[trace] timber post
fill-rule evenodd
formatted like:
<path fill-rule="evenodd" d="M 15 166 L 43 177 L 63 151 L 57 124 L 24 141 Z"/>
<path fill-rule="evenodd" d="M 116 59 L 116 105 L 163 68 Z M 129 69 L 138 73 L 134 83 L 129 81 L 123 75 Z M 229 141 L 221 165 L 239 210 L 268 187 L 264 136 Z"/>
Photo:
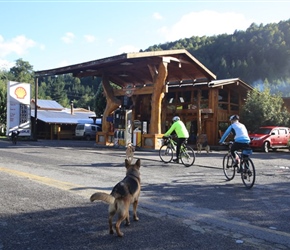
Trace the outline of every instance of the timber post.
<path fill-rule="evenodd" d="M 165 94 L 164 95 L 165 87 L 165 81 L 168 74 L 168 72 L 167 67 L 168 63 L 163 61 L 159 63 L 158 72 L 153 72 L 155 73 L 153 79 L 154 90 L 152 95 L 151 104 L 151 115 L 150 128 L 149 133 L 152 134 L 161 134 L 161 115 L 162 99 L 164 98 Z"/>
<path fill-rule="evenodd" d="M 114 91 L 108 79 L 105 75 L 103 75 L 102 80 L 103 87 L 107 102 L 106 107 L 103 114 L 102 123 L 102 132 L 107 133 L 110 131 L 110 127 L 106 119 L 107 119 L 108 116 L 121 105 L 121 100 L 114 96 Z"/>

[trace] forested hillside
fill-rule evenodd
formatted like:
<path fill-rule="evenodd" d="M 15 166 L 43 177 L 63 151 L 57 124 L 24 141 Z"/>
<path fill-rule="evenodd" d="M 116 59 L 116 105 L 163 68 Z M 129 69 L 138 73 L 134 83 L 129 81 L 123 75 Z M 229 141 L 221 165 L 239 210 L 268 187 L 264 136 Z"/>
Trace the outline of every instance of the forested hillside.
<path fill-rule="evenodd" d="M 283 97 L 290 97 L 290 20 L 263 25 L 252 24 L 246 31 L 237 31 L 229 35 L 225 34 L 207 37 L 208 36 L 199 37 L 195 36 L 174 41 L 169 43 L 156 45 L 151 46 L 143 51 L 169 50 L 176 49 L 186 49 L 197 59 L 221 79 L 232 78 L 238 77 L 254 87 L 259 87 L 267 85 L 273 94 L 281 92 Z M 70 75 L 51 77 L 39 79 L 39 88 L 38 90 L 40 99 L 52 99 L 57 101 L 65 107 L 69 107 L 71 101 L 73 101 L 75 107 L 89 108 L 96 111 L 97 115 L 102 114 L 103 110 L 101 105 L 105 105 L 104 97 L 99 88 L 101 79 L 83 78 L 81 79 L 75 78 Z M 0 70 L 0 110 L 5 113 L 6 101 L 6 84 L 7 80 L 31 83 L 34 87 L 34 75 L 33 66 L 27 62 L 20 59 L 16 61 L 16 66 L 7 71 Z M 3 116 L 2 122 L 6 119 Z"/>
<path fill-rule="evenodd" d="M 178 40 L 173 42 L 151 46 L 143 51 L 171 50 L 174 49 L 186 49 L 197 59 L 215 74 L 216 74 L 218 79 L 223 79 L 227 78 L 238 77 L 249 84 L 255 87 L 259 86 L 265 82 L 269 84 L 272 93 L 283 92 L 283 96 L 290 96 L 290 19 L 287 21 L 282 21 L 278 23 L 273 23 L 265 25 L 259 25 L 253 24 L 245 31 L 236 31 L 230 35 L 224 34 L 216 36 L 206 37 L 207 36 L 199 37 L 195 36 Z"/>

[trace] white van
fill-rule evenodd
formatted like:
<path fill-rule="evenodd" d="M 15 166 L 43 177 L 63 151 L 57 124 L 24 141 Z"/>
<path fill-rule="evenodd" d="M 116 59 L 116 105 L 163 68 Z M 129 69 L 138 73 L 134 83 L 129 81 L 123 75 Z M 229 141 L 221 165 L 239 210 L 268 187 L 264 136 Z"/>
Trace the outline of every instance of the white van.
<path fill-rule="evenodd" d="M 75 136 L 79 138 L 83 138 L 87 140 L 96 139 L 96 133 L 99 131 L 101 131 L 101 127 L 98 125 L 94 124 L 90 124 L 84 123 L 86 124 L 77 124 L 75 131 Z"/>

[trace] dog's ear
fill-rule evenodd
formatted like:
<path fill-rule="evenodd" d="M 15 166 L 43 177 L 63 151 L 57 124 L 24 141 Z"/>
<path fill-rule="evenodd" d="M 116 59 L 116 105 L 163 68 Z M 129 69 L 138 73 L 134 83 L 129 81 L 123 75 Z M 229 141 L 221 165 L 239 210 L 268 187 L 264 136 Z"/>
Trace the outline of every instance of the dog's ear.
<path fill-rule="evenodd" d="M 127 169 L 129 165 L 130 167 L 130 161 L 129 163 L 128 159 L 125 159 L 125 166 Z"/>
<path fill-rule="evenodd" d="M 139 169 L 141 166 L 141 161 L 142 160 L 138 159 L 135 164 L 137 166 L 138 166 Z"/>

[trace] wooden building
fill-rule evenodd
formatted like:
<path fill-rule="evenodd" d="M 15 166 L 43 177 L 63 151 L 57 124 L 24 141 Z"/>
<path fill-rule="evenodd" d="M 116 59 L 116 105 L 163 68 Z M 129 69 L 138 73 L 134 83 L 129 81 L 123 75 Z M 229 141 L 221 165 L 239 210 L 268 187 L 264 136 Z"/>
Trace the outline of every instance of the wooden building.
<path fill-rule="evenodd" d="M 37 133 L 36 135 L 37 139 L 75 139 L 75 129 L 78 123 L 95 123 L 97 119 L 95 112 L 81 108 L 74 108 L 72 103 L 70 108 L 65 108 L 55 101 L 53 100 L 45 100 L 37 99 L 37 107 L 34 99 L 31 102 L 31 116 L 32 124 L 34 124 L 35 118 L 35 109 L 37 108 Z"/>
<path fill-rule="evenodd" d="M 142 147 L 156 149 L 160 147 L 160 142 L 163 134 L 169 126 L 174 115 L 179 115 L 186 124 L 192 137 L 207 134 L 209 144 L 217 144 L 219 135 L 224 131 L 230 115 L 238 113 L 248 91 L 253 89 L 238 78 L 222 80 L 217 80 L 215 75 L 188 52 L 184 50 L 170 50 L 168 51 L 157 51 L 151 52 L 129 53 L 102 59 L 60 68 L 35 72 L 36 78 L 36 87 L 39 76 L 57 75 L 71 73 L 76 77 L 102 77 L 102 82 L 107 101 L 106 108 L 103 115 L 102 133 L 98 133 L 96 140 L 98 144 L 111 144 L 114 136 L 110 117 L 115 110 L 124 104 L 124 100 L 131 102 L 132 112 L 132 120 L 147 121 L 149 126 L 146 134 L 142 134 Z M 111 82 L 118 86 L 118 90 L 112 87 Z"/>

